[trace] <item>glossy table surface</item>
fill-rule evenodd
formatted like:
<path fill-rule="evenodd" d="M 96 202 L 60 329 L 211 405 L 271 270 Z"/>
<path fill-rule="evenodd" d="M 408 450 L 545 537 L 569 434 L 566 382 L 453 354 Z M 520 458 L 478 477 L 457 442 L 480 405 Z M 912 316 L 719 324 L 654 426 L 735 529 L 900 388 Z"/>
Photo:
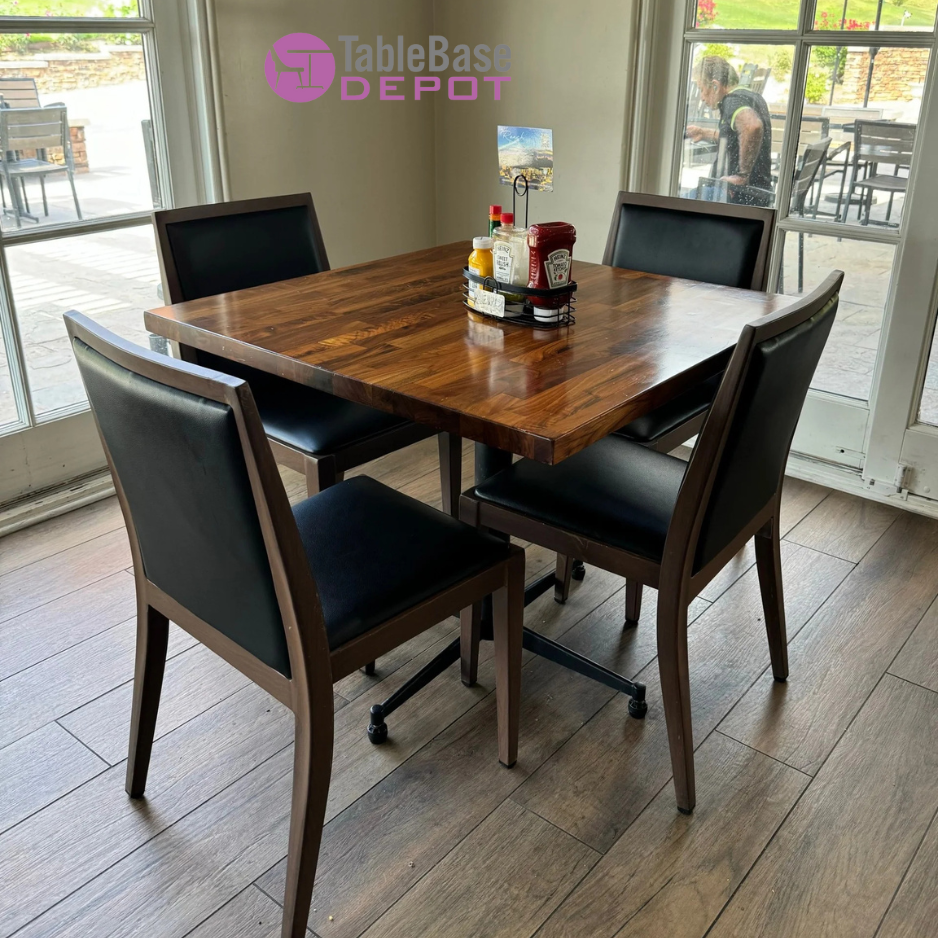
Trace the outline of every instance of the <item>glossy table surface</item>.
<path fill-rule="evenodd" d="M 791 298 L 612 268 L 574 260 L 573 276 L 578 282 L 575 325 L 541 330 L 470 315 L 462 303 L 461 272 L 472 246 L 465 241 L 408 254 L 153 310 L 145 313 L 146 328 L 170 339 L 480 442 L 547 463 L 559 462 L 722 368 L 744 324 L 785 307 Z"/>

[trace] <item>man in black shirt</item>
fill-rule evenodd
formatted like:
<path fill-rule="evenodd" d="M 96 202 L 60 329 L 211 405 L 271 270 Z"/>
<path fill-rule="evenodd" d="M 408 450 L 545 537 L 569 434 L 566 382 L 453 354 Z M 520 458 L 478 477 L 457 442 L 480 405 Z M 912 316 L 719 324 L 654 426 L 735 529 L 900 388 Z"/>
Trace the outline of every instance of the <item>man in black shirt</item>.
<path fill-rule="evenodd" d="M 693 141 L 706 140 L 720 143 L 713 169 L 714 177 L 729 184 L 728 189 L 731 201 L 762 205 L 771 205 L 773 184 L 771 176 L 771 121 L 767 105 L 761 95 L 748 89 L 738 87 L 738 76 L 732 65 L 720 56 L 707 56 L 698 63 L 695 75 L 703 103 L 719 112 L 719 128 L 710 129 L 688 124 L 686 133 Z"/>

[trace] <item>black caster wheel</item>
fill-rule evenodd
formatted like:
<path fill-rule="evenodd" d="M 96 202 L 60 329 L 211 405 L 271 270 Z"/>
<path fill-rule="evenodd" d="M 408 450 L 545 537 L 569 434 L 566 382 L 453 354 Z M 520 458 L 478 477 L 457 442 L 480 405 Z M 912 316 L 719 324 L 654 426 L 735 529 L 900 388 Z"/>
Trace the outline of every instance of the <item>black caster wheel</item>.
<path fill-rule="evenodd" d="M 574 560 L 571 574 L 572 580 L 581 581 L 585 578 L 585 566 L 583 562 L 578 560 Z"/>
<path fill-rule="evenodd" d="M 648 707 L 645 700 L 640 700 L 630 699 L 628 709 L 630 716 L 637 719 L 643 719 L 647 712 Z"/>
<path fill-rule="evenodd" d="M 379 745 L 385 742 L 388 738 L 388 727 L 384 720 L 384 715 L 383 710 L 380 705 L 374 705 L 371 710 L 371 720 L 367 731 L 369 740 L 375 745 Z"/>

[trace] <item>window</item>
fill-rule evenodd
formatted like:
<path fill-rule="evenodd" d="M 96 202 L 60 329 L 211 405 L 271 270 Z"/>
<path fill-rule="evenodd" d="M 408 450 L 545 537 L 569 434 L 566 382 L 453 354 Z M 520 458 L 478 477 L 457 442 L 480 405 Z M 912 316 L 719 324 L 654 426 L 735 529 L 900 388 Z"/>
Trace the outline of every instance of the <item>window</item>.
<path fill-rule="evenodd" d="M 838 320 L 813 383 L 814 389 L 864 403 L 870 400 L 887 298 L 908 200 L 908 186 L 915 162 L 923 95 L 933 44 L 937 0 L 921 0 L 915 6 L 875 0 L 752 3 L 747 0 L 692 0 L 684 40 L 684 93 L 682 133 L 675 152 L 673 193 L 687 198 L 775 207 L 779 211 L 769 288 L 793 294 L 809 290 L 832 268 L 844 269 L 846 287 Z"/>

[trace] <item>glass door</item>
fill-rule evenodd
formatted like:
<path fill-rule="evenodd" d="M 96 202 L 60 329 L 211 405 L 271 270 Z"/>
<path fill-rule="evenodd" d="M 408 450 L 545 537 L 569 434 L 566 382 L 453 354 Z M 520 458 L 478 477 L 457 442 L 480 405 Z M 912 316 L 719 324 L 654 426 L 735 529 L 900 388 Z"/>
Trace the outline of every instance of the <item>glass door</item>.
<path fill-rule="evenodd" d="M 776 207 L 779 216 L 770 269 L 770 289 L 796 295 L 812 289 L 834 267 L 846 273 L 838 319 L 812 385 L 793 446 L 796 452 L 868 475 L 874 419 L 890 379 L 886 367 L 890 348 L 902 339 L 924 346 L 926 320 L 934 318 L 931 297 L 938 251 L 937 240 L 926 265 L 903 249 L 915 230 L 938 160 L 923 140 L 938 123 L 931 83 L 937 0 L 898 5 L 890 0 L 781 0 L 770 4 L 745 0 L 691 0 L 682 40 L 680 121 L 672 159 L 672 193 L 679 196 Z M 924 308 L 920 296 L 897 303 L 897 286 L 911 277 L 930 294 Z M 894 478 L 900 450 L 894 444 L 889 482 Z M 902 429 L 906 429 L 912 388 L 907 389 Z M 920 304 L 915 314 L 905 302 Z"/>
<path fill-rule="evenodd" d="M 61 316 L 69 308 L 83 312 L 124 337 L 146 344 L 142 310 L 161 304 L 160 275 L 150 217 L 152 210 L 173 203 L 170 153 L 165 134 L 164 90 L 173 79 L 158 68 L 158 41 L 180 47 L 179 34 L 164 28 L 147 0 L 0 0 L 0 504 L 101 469 L 105 465 Z M 177 24 L 182 1 L 164 0 L 163 20 L 172 7 Z"/>

